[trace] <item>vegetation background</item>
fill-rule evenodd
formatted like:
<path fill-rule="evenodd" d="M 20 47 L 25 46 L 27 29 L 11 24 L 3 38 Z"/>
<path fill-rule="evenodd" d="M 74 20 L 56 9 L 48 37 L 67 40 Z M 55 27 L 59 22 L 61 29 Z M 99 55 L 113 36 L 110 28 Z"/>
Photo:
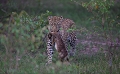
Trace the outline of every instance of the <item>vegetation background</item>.
<path fill-rule="evenodd" d="M 120 20 L 120 0 L 0 0 L 0 74 L 57 74 L 109 74 L 120 74 Z M 53 63 L 53 64 L 49 66 L 45 66 L 46 61 L 47 57 L 46 50 L 46 40 L 45 38 L 48 31 L 46 27 L 48 24 L 47 17 L 51 15 L 56 16 L 63 16 L 64 18 L 68 18 L 73 20 L 76 24 L 77 40 L 77 52 L 75 56 L 74 57 L 70 57 L 70 65 L 69 63 L 65 63 L 63 64 L 58 60 L 57 56 L 57 52 L 54 52 Z"/>

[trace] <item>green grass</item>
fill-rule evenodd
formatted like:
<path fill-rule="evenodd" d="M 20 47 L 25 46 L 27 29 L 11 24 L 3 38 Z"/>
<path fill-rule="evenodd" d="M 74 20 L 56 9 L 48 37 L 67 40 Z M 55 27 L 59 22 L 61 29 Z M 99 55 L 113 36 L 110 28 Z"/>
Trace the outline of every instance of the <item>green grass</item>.
<path fill-rule="evenodd" d="M 38 53 L 34 56 L 26 55 L 21 58 L 18 63 L 19 63 L 18 68 L 19 69 L 15 69 L 14 66 L 16 62 L 14 61 L 16 60 L 13 60 L 10 62 L 5 61 L 1 60 L 0 63 L 0 73 L 2 74 L 6 74 L 6 71 L 9 74 L 57 74 L 55 73 L 60 74 L 109 74 L 109 67 L 107 61 L 104 56 L 104 55 L 100 53 L 92 55 L 86 55 L 82 54 L 78 56 L 77 54 L 73 59 L 71 59 L 69 64 L 67 63 L 63 63 L 63 64 L 60 62 L 56 60 L 53 64 L 49 65 L 45 65 L 46 56 L 41 55 L 41 53 Z M 119 74 L 119 66 L 116 65 L 119 64 L 120 64 L 119 62 L 117 63 L 113 63 L 112 70 L 113 74 Z M 118 62 L 120 60 L 119 58 Z"/>
<path fill-rule="evenodd" d="M 46 48 L 42 48 L 35 50 L 38 52 L 34 53 L 31 53 L 27 52 L 26 54 L 20 54 L 20 56 L 23 55 L 22 56 L 18 62 L 18 66 L 16 70 L 15 66 L 16 64 L 16 60 L 15 58 L 16 54 L 12 54 L 12 59 L 7 56 L 6 57 L 5 49 L 0 43 L 0 74 L 110 74 L 109 71 L 109 67 L 107 58 L 105 56 L 101 51 L 95 54 L 89 55 L 83 54 L 79 52 L 85 49 L 85 45 L 78 44 L 77 49 L 78 49 L 77 51 L 78 53 L 74 56 L 76 57 L 70 57 L 70 64 L 68 63 L 62 63 L 58 61 L 57 53 L 55 52 L 53 59 L 53 64 L 49 65 L 46 66 L 47 56 L 45 53 L 46 52 Z M 42 2 L 42 3 L 41 7 L 35 8 L 29 8 L 29 6 L 25 9 L 30 15 L 35 16 L 40 15 L 38 14 L 44 13 L 48 10 L 54 14 L 51 15 L 64 16 L 62 17 L 73 19 L 76 24 L 78 32 L 77 37 L 80 39 L 86 39 L 86 36 L 89 34 L 93 34 L 94 31 L 97 31 L 97 33 L 101 34 L 101 30 L 100 29 L 101 25 L 97 22 L 93 23 L 88 19 L 92 16 L 92 14 L 82 7 L 68 0 L 47 0 L 41 0 Z M 114 56 L 112 67 L 112 74 L 120 74 L 120 58 L 119 53 L 115 52 L 116 53 Z M 9 10 L 13 11 L 18 12 L 22 10 L 22 9 L 23 8 L 19 9 L 14 6 L 10 6 L 13 8 L 9 9 Z M 98 34 L 94 37 L 99 38 Z M 97 26 L 95 29 L 94 26 Z"/>

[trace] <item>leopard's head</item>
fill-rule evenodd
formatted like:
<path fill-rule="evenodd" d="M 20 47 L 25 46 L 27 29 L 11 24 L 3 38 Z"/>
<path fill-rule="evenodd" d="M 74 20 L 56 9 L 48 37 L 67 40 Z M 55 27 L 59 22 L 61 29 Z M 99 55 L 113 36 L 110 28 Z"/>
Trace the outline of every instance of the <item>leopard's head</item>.
<path fill-rule="evenodd" d="M 48 16 L 49 28 L 48 28 L 50 32 L 56 32 L 60 30 L 60 27 L 63 20 L 63 17 L 61 16 Z"/>

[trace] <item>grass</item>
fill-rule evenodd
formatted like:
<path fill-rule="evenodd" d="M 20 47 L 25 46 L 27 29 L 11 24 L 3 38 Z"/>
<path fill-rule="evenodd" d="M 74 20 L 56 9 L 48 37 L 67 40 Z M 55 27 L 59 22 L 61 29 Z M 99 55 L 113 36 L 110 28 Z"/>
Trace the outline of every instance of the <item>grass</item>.
<path fill-rule="evenodd" d="M 8 71 L 8 73 L 13 74 L 24 74 L 22 73 L 29 74 L 57 74 L 55 73 L 60 74 L 110 74 L 109 71 L 109 66 L 108 61 L 104 54 L 105 53 L 100 53 L 102 51 L 97 52 L 99 53 L 92 54 L 90 54 L 86 55 L 88 54 L 79 53 L 81 51 L 85 49 L 84 45 L 78 44 L 81 45 L 76 47 L 80 50 L 77 50 L 78 53 L 75 55 L 75 57 L 71 57 L 70 60 L 70 64 L 65 64 L 67 63 L 62 64 L 62 63 L 58 61 L 57 53 L 55 52 L 54 51 L 53 64 L 51 65 L 45 66 L 47 56 L 42 53 L 45 52 L 45 49 L 42 49 L 42 52 L 37 52 L 37 53 L 33 55 L 29 53 L 24 55 L 19 62 L 19 66 L 17 70 L 13 68 L 11 71 L 11 69 L 9 70 L 5 70 L 8 68 L 4 68 L 4 66 L 3 64 L 1 69 L 4 69 L 4 71 L 2 72 Z M 115 55 L 119 58 L 114 58 L 112 68 L 112 73 L 114 74 L 118 74 L 120 73 L 119 68 L 120 70 L 119 65 L 120 64 L 119 61 L 120 61 L 119 56 L 119 49 L 116 53 L 115 51 L 116 54 Z M 81 34 L 84 35 L 84 34 L 85 33 Z M 8 63 L 7 63 L 8 65 L 10 64 Z M 5 73 L 1 73 L 3 74 Z"/>
<path fill-rule="evenodd" d="M 69 60 L 71 61 L 69 63 L 65 63 L 64 61 L 63 65 L 60 61 L 55 60 L 53 64 L 49 65 L 46 66 L 45 64 L 46 56 L 40 55 L 42 54 L 38 52 L 37 54 L 33 56 L 29 55 L 25 55 L 19 60 L 19 64 L 17 69 L 14 68 L 15 62 L 16 62 L 15 60 L 11 60 L 11 62 L 8 62 L 2 59 L 0 62 L 0 74 L 7 74 L 5 73 L 10 74 L 57 74 L 55 73 L 60 74 L 109 74 L 109 68 L 108 63 L 103 53 L 100 53 L 92 55 L 87 55 L 83 54 L 79 55 L 77 55 L 73 58 Z M 113 70 L 113 74 L 119 74 L 119 66 L 116 65 L 119 64 L 120 64 L 118 61 L 117 63 L 113 63 L 112 70 Z M 120 60 L 120 59 L 118 60 L 119 62 Z"/>
<path fill-rule="evenodd" d="M 53 58 L 53 64 L 47 66 L 45 65 L 47 57 L 46 53 L 45 55 L 46 49 L 44 48 L 40 49 L 42 50 L 37 50 L 37 52 L 32 54 L 30 53 L 25 54 L 21 56 L 19 61 L 18 59 L 18 64 L 17 68 L 15 68 L 16 62 L 15 56 L 13 53 L 12 59 L 8 58 L 6 60 L 5 49 L 5 48 L 0 45 L 1 46 L 0 53 L 0 74 L 110 74 L 108 61 L 104 54 L 99 51 L 98 53 L 92 54 L 84 54 L 80 52 L 86 49 L 84 47 L 89 45 L 78 44 L 77 49 L 77 54 L 73 57 L 70 58 L 70 63 L 63 63 L 63 64 L 59 61 L 58 60 L 56 51 Z M 29 8 L 27 9 L 30 14 L 34 16 L 35 16 L 38 14 L 40 14 L 46 12 L 46 10 L 48 10 L 54 14 L 51 15 L 64 16 L 62 17 L 73 19 L 76 24 L 79 31 L 77 35 L 77 38 L 78 36 L 79 40 L 83 40 L 83 39 L 87 40 L 86 36 L 87 37 L 89 34 L 93 34 L 97 29 L 97 33 L 101 34 L 100 31 L 99 27 L 102 27 L 97 23 L 90 23 L 92 22 L 88 19 L 92 16 L 92 14 L 82 7 L 72 2 L 70 2 L 67 0 L 59 0 L 61 1 L 56 0 L 52 3 L 53 0 L 48 0 L 50 1 L 44 0 L 45 1 L 41 0 L 43 1 L 41 6 L 38 11 L 37 7 L 35 10 L 34 8 L 30 9 Z M 112 70 L 112 74 L 120 74 L 120 60 L 118 52 L 116 56 L 115 54 L 114 57 L 118 57 L 113 59 Z M 95 34 L 94 38 L 99 38 L 99 36 Z M 98 28 L 94 28 L 94 26 L 98 26 Z M 92 44 L 89 46 L 93 46 L 95 44 Z M 20 11 L 22 10 L 17 9 Z"/>

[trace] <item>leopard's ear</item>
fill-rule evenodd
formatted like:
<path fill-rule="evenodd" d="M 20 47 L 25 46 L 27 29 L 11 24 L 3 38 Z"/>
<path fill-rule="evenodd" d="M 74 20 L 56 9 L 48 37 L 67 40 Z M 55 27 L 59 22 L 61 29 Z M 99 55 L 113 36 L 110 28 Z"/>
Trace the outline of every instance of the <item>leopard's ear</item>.
<path fill-rule="evenodd" d="M 63 16 L 60 16 L 61 19 L 63 19 Z"/>
<path fill-rule="evenodd" d="M 53 16 L 48 16 L 48 20 L 50 20 L 52 17 Z"/>

